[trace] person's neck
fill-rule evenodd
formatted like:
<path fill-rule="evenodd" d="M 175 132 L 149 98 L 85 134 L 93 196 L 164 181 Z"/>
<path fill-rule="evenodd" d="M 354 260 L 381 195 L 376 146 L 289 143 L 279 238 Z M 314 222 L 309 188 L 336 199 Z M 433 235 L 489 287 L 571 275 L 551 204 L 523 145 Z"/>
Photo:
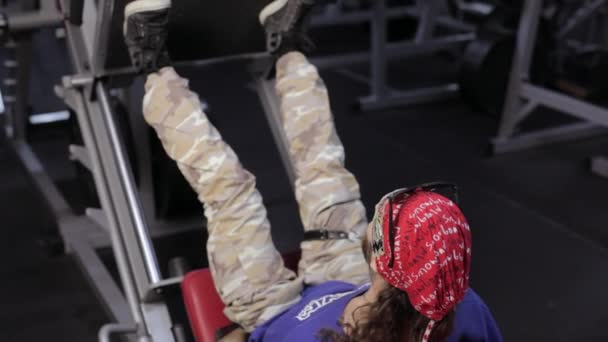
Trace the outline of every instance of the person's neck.
<path fill-rule="evenodd" d="M 371 303 L 377 301 L 380 294 L 386 287 L 387 283 L 376 275 L 375 274 L 372 278 L 371 284 L 369 288 L 364 294 L 365 298 Z"/>
<path fill-rule="evenodd" d="M 370 305 L 378 300 L 380 292 L 386 287 L 386 283 L 383 281 L 375 279 L 372 275 L 372 281 L 370 287 L 360 295 L 351 299 L 346 306 L 342 316 L 343 324 L 346 326 L 354 327 L 357 321 L 366 317 Z M 346 328 L 345 331 L 348 335 L 349 332 Z"/>

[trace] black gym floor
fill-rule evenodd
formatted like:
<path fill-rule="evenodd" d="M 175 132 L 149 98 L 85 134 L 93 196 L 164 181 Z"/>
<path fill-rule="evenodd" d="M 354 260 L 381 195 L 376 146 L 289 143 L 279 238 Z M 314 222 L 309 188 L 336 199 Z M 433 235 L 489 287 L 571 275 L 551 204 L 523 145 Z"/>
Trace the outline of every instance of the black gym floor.
<path fill-rule="evenodd" d="M 488 156 L 488 141 L 496 132 L 496 120 L 476 113 L 460 100 L 359 114 L 353 107 L 353 99 L 367 93 L 367 87 L 336 71 L 322 73 L 330 91 L 337 127 L 347 151 L 347 165 L 360 181 L 364 203 L 370 212 L 379 196 L 396 187 L 439 179 L 452 181 L 462 185 L 464 208 L 474 232 L 472 285 L 490 306 L 507 341 L 606 341 L 608 337 L 608 275 L 605 271 L 608 264 L 608 180 L 591 175 L 588 170 L 588 157 L 607 152 L 608 137 L 604 137 L 492 157 Z M 3 234 L 0 240 L 0 334 L 1 341 L 95 341 L 98 327 L 107 321 L 96 299 L 72 258 L 64 255 L 50 257 L 41 239 L 55 228 L 40 198 L 7 144 L 3 140 L 0 144 L 0 217 Z M 211 106 L 210 116 L 249 169 L 258 177 L 258 184 L 268 206 L 276 244 L 284 251 L 296 247 L 301 234 L 295 203 L 255 93 L 249 88 L 246 69 L 235 64 L 209 70 L 180 70 L 192 80 L 192 86 Z M 53 97 L 50 88 L 67 69 L 66 56 L 52 39 L 37 37 L 38 54 L 33 64 L 35 80 L 32 85 L 33 112 L 45 112 L 64 109 Z M 77 202 L 78 192 L 74 185 L 74 171 L 67 158 L 65 127 L 59 126 L 34 129 L 34 144 L 55 181 Z M 411 86 L 451 76 L 453 70 L 443 62 L 427 59 L 394 66 L 392 85 Z M 197 239 L 176 239 L 157 244 L 164 259 L 189 249 L 202 258 L 204 245 L 202 232 L 196 232 Z"/>

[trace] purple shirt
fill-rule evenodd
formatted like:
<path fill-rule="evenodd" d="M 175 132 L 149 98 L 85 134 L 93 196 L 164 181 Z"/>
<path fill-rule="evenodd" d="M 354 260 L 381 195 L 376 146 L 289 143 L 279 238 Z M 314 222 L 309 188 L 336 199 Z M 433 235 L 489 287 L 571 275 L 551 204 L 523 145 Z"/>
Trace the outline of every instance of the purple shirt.
<path fill-rule="evenodd" d="M 306 288 L 302 294 L 302 299 L 296 304 L 286 311 L 254 330 L 250 337 L 248 342 L 272 342 L 276 341 L 297 342 L 306 342 L 317 341 L 316 337 L 321 329 L 328 328 L 341 331 L 338 321 L 350 300 L 360 295 L 369 288 L 369 284 L 358 287 L 348 283 L 332 281 L 320 285 Z M 501 342 L 502 338 L 495 322 L 487 306 L 473 290 L 469 289 L 461 303 L 457 305 L 454 329 L 448 341 L 453 342 L 483 342 Z"/>

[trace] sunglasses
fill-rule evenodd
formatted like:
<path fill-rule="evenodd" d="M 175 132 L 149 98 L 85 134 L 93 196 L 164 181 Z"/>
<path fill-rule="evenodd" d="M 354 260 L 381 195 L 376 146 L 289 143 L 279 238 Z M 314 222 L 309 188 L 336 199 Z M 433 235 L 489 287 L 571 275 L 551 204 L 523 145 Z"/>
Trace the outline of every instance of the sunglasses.
<path fill-rule="evenodd" d="M 393 268 L 395 256 L 394 250 L 395 246 L 395 230 L 393 215 L 393 204 L 397 199 L 409 196 L 414 193 L 420 191 L 437 193 L 451 200 L 459 206 L 459 188 L 454 184 L 443 182 L 431 182 L 407 188 L 399 189 L 389 194 L 382 200 L 388 200 L 389 233 L 389 239 L 391 250 L 391 257 L 388 266 L 389 268 Z"/>

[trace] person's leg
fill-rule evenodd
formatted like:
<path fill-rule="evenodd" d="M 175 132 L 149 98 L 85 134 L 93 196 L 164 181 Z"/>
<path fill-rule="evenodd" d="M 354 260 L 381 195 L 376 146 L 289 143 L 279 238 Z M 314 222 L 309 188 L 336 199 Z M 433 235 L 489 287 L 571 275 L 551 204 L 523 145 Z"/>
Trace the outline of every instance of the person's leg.
<path fill-rule="evenodd" d="M 227 145 L 202 111 L 198 96 L 188 89 L 188 80 L 181 78 L 170 66 L 148 76 L 143 106 L 145 119 L 156 131 L 168 155 L 173 159 L 204 205 L 208 234 L 207 250 L 210 267 L 217 290 L 227 307 L 225 312 L 229 318 L 249 331 L 299 300 L 302 287 L 300 279 L 296 279 L 295 274 L 284 267 L 281 256 L 276 250 L 271 239 L 269 223 L 260 193 L 256 189 L 254 176 L 243 168 L 233 150 Z"/>
<path fill-rule="evenodd" d="M 305 230 L 319 230 L 342 231 L 350 234 L 354 238 L 319 241 L 302 241 L 302 259 L 299 266 L 299 271 L 306 284 L 317 284 L 330 280 L 340 280 L 358 284 L 369 281 L 369 270 L 363 255 L 360 241 L 366 229 L 367 223 L 365 209 L 360 200 L 359 186 L 355 178 L 344 166 L 344 149 L 334 126 L 327 90 L 315 66 L 309 63 L 304 55 L 298 52 L 291 52 L 278 59 L 276 68 L 277 72 L 276 89 L 279 95 L 284 129 L 289 145 L 290 154 L 296 170 L 295 192 L 300 209 L 300 214 Z"/>

